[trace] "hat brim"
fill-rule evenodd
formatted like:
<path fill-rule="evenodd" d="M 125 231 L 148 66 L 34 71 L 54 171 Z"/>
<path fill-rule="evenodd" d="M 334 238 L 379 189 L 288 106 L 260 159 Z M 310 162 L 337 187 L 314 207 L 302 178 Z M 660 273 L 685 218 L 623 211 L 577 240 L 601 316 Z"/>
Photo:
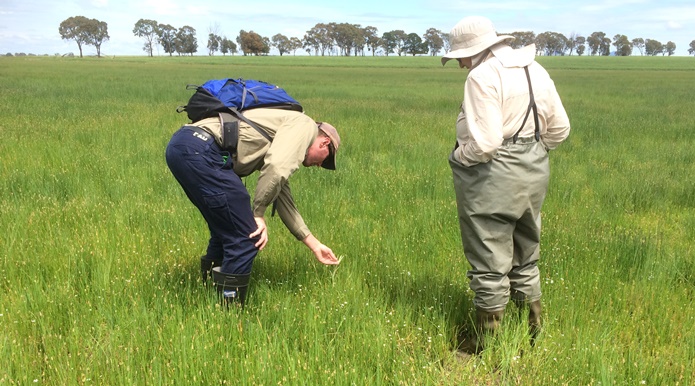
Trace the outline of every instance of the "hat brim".
<path fill-rule="evenodd" d="M 479 44 L 474 46 L 456 50 L 447 53 L 440 59 L 443 66 L 450 60 L 455 59 L 467 58 L 472 57 L 480 53 L 486 49 L 506 40 L 513 41 L 515 38 L 509 35 L 499 35 L 494 39 L 489 41 L 483 42 Z"/>
<path fill-rule="evenodd" d="M 330 170 L 335 170 L 335 155 L 336 154 L 332 153 L 322 162 L 320 166 L 323 168 Z"/>

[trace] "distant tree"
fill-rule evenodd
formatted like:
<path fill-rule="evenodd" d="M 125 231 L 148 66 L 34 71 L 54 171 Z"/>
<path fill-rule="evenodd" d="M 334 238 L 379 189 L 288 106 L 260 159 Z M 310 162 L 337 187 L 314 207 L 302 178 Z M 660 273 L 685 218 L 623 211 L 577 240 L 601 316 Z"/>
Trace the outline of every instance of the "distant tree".
<path fill-rule="evenodd" d="M 387 32 L 382 35 L 381 39 L 381 46 L 384 51 L 384 53 L 387 57 L 390 53 L 394 53 L 397 46 L 396 39 L 392 32 Z"/>
<path fill-rule="evenodd" d="M 663 44 L 656 40 L 650 39 L 645 39 L 645 54 L 649 56 L 654 56 L 658 54 L 663 52 L 664 48 Z"/>
<path fill-rule="evenodd" d="M 585 44 L 581 44 L 576 47 L 576 51 L 578 55 L 578 56 L 582 56 L 584 53 L 586 49 L 586 45 Z"/>
<path fill-rule="evenodd" d="M 376 27 L 368 26 L 363 29 L 363 36 L 365 40 L 365 44 L 371 52 L 374 57 L 376 54 L 376 52 L 380 45 L 381 41 L 380 37 L 378 35 L 378 30 Z"/>
<path fill-rule="evenodd" d="M 403 46 L 402 51 L 413 56 L 422 54 L 426 54 L 429 52 L 429 48 L 426 42 L 423 42 L 420 36 L 416 33 L 409 33 L 405 38 L 403 42 Z"/>
<path fill-rule="evenodd" d="M 258 34 L 252 31 L 247 32 L 243 30 L 241 30 L 237 38 L 237 42 L 244 56 L 251 55 L 257 56 L 267 52 L 269 48 L 263 38 Z"/>
<path fill-rule="evenodd" d="M 158 24 L 156 21 L 148 19 L 139 19 L 136 23 L 133 30 L 134 35 L 145 39 L 143 50 L 151 57 L 153 57 L 154 44 L 158 35 Z"/>
<path fill-rule="evenodd" d="M 544 32 L 536 36 L 535 43 L 538 51 L 544 52 L 546 56 L 564 55 L 567 49 L 567 44 L 568 40 L 563 34 L 555 32 Z"/>
<path fill-rule="evenodd" d="M 666 43 L 662 52 L 668 54 L 668 56 L 672 56 L 675 52 L 676 48 L 676 44 L 674 42 L 670 41 Z"/>
<path fill-rule="evenodd" d="M 302 41 L 299 38 L 295 37 L 291 37 L 289 46 L 290 50 L 293 54 L 294 55 L 296 55 L 296 50 L 297 50 L 303 47 Z"/>
<path fill-rule="evenodd" d="M 312 49 L 317 56 L 320 49 L 319 37 L 314 33 L 313 28 L 305 34 L 302 42 L 302 46 L 310 55 Z"/>
<path fill-rule="evenodd" d="M 177 29 L 169 24 L 159 24 L 157 30 L 158 42 L 163 48 L 164 52 L 172 56 L 175 51 L 176 53 L 176 47 Z"/>
<path fill-rule="evenodd" d="M 223 37 L 220 43 L 220 51 L 226 56 L 227 52 L 233 54 L 237 52 L 237 46 L 234 42 L 230 40 L 225 37 Z"/>
<path fill-rule="evenodd" d="M 443 50 L 445 53 L 450 51 L 450 44 L 449 37 L 449 33 L 442 33 L 442 38 L 444 43 Z"/>
<path fill-rule="evenodd" d="M 508 44 L 513 48 L 521 48 L 531 44 L 535 43 L 536 39 L 535 33 L 530 31 L 525 31 L 521 32 L 502 33 L 502 35 L 509 35 L 514 37 L 515 39 Z"/>
<path fill-rule="evenodd" d="M 333 42 L 331 28 L 328 24 L 318 23 L 308 31 L 304 37 L 304 48 L 313 48 L 316 56 L 320 51 L 321 56 L 325 56 L 326 52 L 332 50 Z"/>
<path fill-rule="evenodd" d="M 589 47 L 591 55 L 595 55 L 598 54 L 603 56 L 607 56 L 610 54 L 610 50 L 611 40 L 607 38 L 605 33 L 601 32 L 593 32 L 587 39 L 587 43 Z"/>
<path fill-rule="evenodd" d="M 274 46 L 277 48 L 281 57 L 285 53 L 291 51 L 291 43 L 290 39 L 286 36 L 278 33 L 271 38 L 272 44 Z"/>
<path fill-rule="evenodd" d="M 208 38 L 207 46 L 208 50 L 210 56 L 214 56 L 214 53 L 221 49 L 220 48 L 222 38 L 214 33 L 209 33 Z"/>
<path fill-rule="evenodd" d="M 83 16 L 74 16 L 62 21 L 59 27 L 59 32 L 63 40 L 73 40 L 77 43 L 81 59 L 83 56 L 83 50 L 82 46 L 90 44 L 90 34 L 88 30 L 89 19 Z"/>
<path fill-rule="evenodd" d="M 570 35 L 567 39 L 567 49 L 569 53 L 570 57 L 575 50 L 577 45 L 577 39 L 578 35 L 574 32 L 570 34 Z"/>
<path fill-rule="evenodd" d="M 428 47 L 428 51 L 432 56 L 436 56 L 440 52 L 444 46 L 444 40 L 442 37 L 442 33 L 440 30 L 433 28 L 429 28 L 423 36 L 424 42 Z"/>
<path fill-rule="evenodd" d="M 180 54 L 189 54 L 191 57 L 197 51 L 198 45 L 196 37 L 196 31 L 193 27 L 189 26 L 183 26 L 177 31 L 176 36 L 176 51 Z"/>
<path fill-rule="evenodd" d="M 333 39 L 340 51 L 340 54 L 348 57 L 353 49 L 356 57 L 359 51 L 361 50 L 364 45 L 364 41 L 363 32 L 360 26 L 358 25 L 346 23 L 340 23 L 333 26 L 332 32 Z"/>
<path fill-rule="evenodd" d="M 637 48 L 640 53 L 640 55 L 644 55 L 644 51 L 645 43 L 644 39 L 640 38 L 634 38 L 631 43 L 634 48 Z"/>
<path fill-rule="evenodd" d="M 583 55 L 586 49 L 586 38 L 582 36 L 576 36 L 575 39 L 575 50 L 579 56 Z"/>
<path fill-rule="evenodd" d="M 407 34 L 402 30 L 395 30 L 384 33 L 382 37 L 382 47 L 384 47 L 386 54 L 391 53 L 397 53 L 400 57 L 403 51 L 403 48 Z"/>
<path fill-rule="evenodd" d="M 108 29 L 107 22 L 99 21 L 95 19 L 91 19 L 89 22 L 88 29 L 90 31 L 89 36 L 89 42 L 94 45 L 97 51 L 97 57 L 101 57 L 101 46 L 104 42 L 109 40 Z"/>
<path fill-rule="evenodd" d="M 616 48 L 616 56 L 630 56 L 633 48 L 632 44 L 626 35 L 616 34 L 613 38 L 613 44 Z"/>
<path fill-rule="evenodd" d="M 262 37 L 263 47 L 261 54 L 268 55 L 270 51 L 271 47 L 271 42 L 269 38 L 267 37 Z"/>
<path fill-rule="evenodd" d="M 217 22 L 208 26 L 208 36 L 207 47 L 209 56 L 214 56 L 215 52 L 219 51 L 221 43 L 222 38 L 220 35 L 220 26 Z"/>
<path fill-rule="evenodd" d="M 690 48 L 688 50 L 689 54 L 695 55 L 695 40 L 694 40 L 690 42 L 689 46 Z"/>

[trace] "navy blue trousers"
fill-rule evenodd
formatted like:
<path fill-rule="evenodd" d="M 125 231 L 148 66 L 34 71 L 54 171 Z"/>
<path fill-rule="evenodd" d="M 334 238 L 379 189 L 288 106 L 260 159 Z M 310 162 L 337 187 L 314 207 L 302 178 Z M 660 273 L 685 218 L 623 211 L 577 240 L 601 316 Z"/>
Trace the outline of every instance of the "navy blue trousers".
<path fill-rule="evenodd" d="M 251 207 L 249 194 L 239 176 L 234 173 L 229 152 L 222 151 L 212 136 L 197 128 L 185 125 L 173 135 L 166 149 L 166 162 L 172 173 L 181 186 L 192 203 L 198 208 L 208 225 L 210 237 L 207 253 L 209 259 L 222 260 L 221 271 L 228 274 L 249 274 L 258 251 L 255 244 L 258 240 L 249 237 L 257 228 Z"/>

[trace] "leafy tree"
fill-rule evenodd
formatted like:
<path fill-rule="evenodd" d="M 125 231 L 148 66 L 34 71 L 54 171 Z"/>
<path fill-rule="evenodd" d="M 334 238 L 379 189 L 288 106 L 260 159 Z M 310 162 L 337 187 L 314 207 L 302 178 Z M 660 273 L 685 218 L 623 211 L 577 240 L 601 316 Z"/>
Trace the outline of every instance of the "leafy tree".
<path fill-rule="evenodd" d="M 564 55 L 567 48 L 567 42 L 568 40 L 563 34 L 555 32 L 544 32 L 536 36 L 536 41 L 537 49 L 543 52 L 548 56 L 555 55 Z"/>
<path fill-rule="evenodd" d="M 271 42 L 269 38 L 265 37 L 262 37 L 263 44 L 263 48 L 261 53 L 265 55 L 269 54 L 271 46 Z"/>
<path fill-rule="evenodd" d="M 328 24 L 318 23 L 308 31 L 304 38 L 304 48 L 313 48 L 316 55 L 320 52 L 321 56 L 325 56 L 326 51 L 332 50 L 333 42 L 331 28 Z"/>
<path fill-rule="evenodd" d="M 598 54 L 603 56 L 607 56 L 610 54 L 610 50 L 611 40 L 607 38 L 605 33 L 601 32 L 594 32 L 587 38 L 587 42 L 589 46 L 590 50 L 592 56 Z"/>
<path fill-rule="evenodd" d="M 586 45 L 585 44 L 581 44 L 577 46 L 576 51 L 579 56 L 583 55 L 586 49 Z"/>
<path fill-rule="evenodd" d="M 62 21 L 59 27 L 59 32 L 63 40 L 73 40 L 77 43 L 81 59 L 83 56 L 83 51 L 82 46 L 90 44 L 90 34 L 88 30 L 89 19 L 83 16 L 74 16 Z"/>
<path fill-rule="evenodd" d="M 444 46 L 444 40 L 442 37 L 442 33 L 440 30 L 433 28 L 429 28 L 423 36 L 425 44 L 428 46 L 428 50 L 432 56 L 436 56 L 440 52 Z"/>
<path fill-rule="evenodd" d="M 220 48 L 222 38 L 214 33 L 209 33 L 207 46 L 209 53 L 210 56 L 214 56 L 214 53 L 217 52 Z"/>
<path fill-rule="evenodd" d="M 573 32 L 570 35 L 567 39 L 567 49 L 569 52 L 569 56 L 571 56 L 574 51 L 576 47 L 576 40 L 577 34 Z"/>
<path fill-rule="evenodd" d="M 524 31 L 522 32 L 503 33 L 503 35 L 509 35 L 514 37 L 515 39 L 509 43 L 511 47 L 516 49 L 524 47 L 531 44 L 535 43 L 536 39 L 535 33 L 530 31 Z"/>
<path fill-rule="evenodd" d="M 402 30 L 394 30 L 385 33 L 382 37 L 382 46 L 385 50 L 387 57 L 389 53 L 397 53 L 400 57 L 402 52 L 405 38 L 406 40 L 407 34 Z"/>
<path fill-rule="evenodd" d="M 634 38 L 631 43 L 633 47 L 638 49 L 640 53 L 640 55 L 644 55 L 644 51 L 645 43 L 644 39 L 640 38 Z"/>
<path fill-rule="evenodd" d="M 320 49 L 320 44 L 319 37 L 314 33 L 313 28 L 305 34 L 302 43 L 302 47 L 310 54 L 312 49 L 317 56 Z"/>
<path fill-rule="evenodd" d="M 405 38 L 403 42 L 403 46 L 402 51 L 407 54 L 411 54 L 413 56 L 420 54 L 427 54 L 429 51 L 429 46 L 421 38 L 417 33 L 409 33 Z"/>
<path fill-rule="evenodd" d="M 613 44 L 616 48 L 616 56 L 630 56 L 633 48 L 632 44 L 626 35 L 616 34 L 613 39 Z"/>
<path fill-rule="evenodd" d="M 285 53 L 289 52 L 290 51 L 292 47 L 291 46 L 290 40 L 287 36 L 280 34 L 275 34 L 271 39 L 273 47 L 274 46 L 277 48 L 281 56 Z"/>
<path fill-rule="evenodd" d="M 694 40 L 690 42 L 688 52 L 690 54 L 695 55 L 695 40 Z"/>
<path fill-rule="evenodd" d="M 142 50 L 149 54 L 150 57 L 153 57 L 154 44 L 158 35 L 158 24 L 156 21 L 148 19 L 139 19 L 136 23 L 133 30 L 134 35 L 146 39 Z"/>
<path fill-rule="evenodd" d="M 88 34 L 89 38 L 88 39 L 90 44 L 95 46 L 97 53 L 97 57 L 101 57 L 101 46 L 104 42 L 109 40 L 108 29 L 107 22 L 99 21 L 95 19 L 89 19 L 87 26 Z"/>
<path fill-rule="evenodd" d="M 582 36 L 576 36 L 575 41 L 575 50 L 579 56 L 583 55 L 586 49 L 586 38 Z"/>
<path fill-rule="evenodd" d="M 675 53 L 676 48 L 676 44 L 674 42 L 670 41 L 668 42 L 667 42 L 663 49 L 662 54 L 665 53 L 671 56 Z"/>
<path fill-rule="evenodd" d="M 645 51 L 646 55 L 650 56 L 654 56 L 658 54 L 663 52 L 664 48 L 663 44 L 656 40 L 650 39 L 645 39 Z"/>
<path fill-rule="evenodd" d="M 220 51 L 226 56 L 227 53 L 231 53 L 233 54 L 237 52 L 237 45 L 232 41 L 225 37 L 221 39 L 220 46 Z"/>
<path fill-rule="evenodd" d="M 241 30 L 237 38 L 237 42 L 244 56 L 250 55 L 252 54 L 257 56 L 267 52 L 268 46 L 262 37 L 258 34 L 252 31 L 247 32 L 243 30 Z"/>
<path fill-rule="evenodd" d="M 379 47 L 381 43 L 381 40 L 377 33 L 378 33 L 378 29 L 372 26 L 368 26 L 363 29 L 363 36 L 365 40 L 365 44 L 369 49 L 372 53 L 372 57 L 376 55 L 376 51 Z"/>
<path fill-rule="evenodd" d="M 193 57 L 193 53 L 197 52 L 198 45 L 196 37 L 196 30 L 192 27 L 188 26 L 184 26 L 179 29 L 176 34 L 176 50 L 179 54 L 189 54 Z"/>
<path fill-rule="evenodd" d="M 442 33 L 442 37 L 444 44 L 443 51 L 445 52 L 449 52 L 450 50 L 450 44 L 449 37 L 449 33 Z"/>
<path fill-rule="evenodd" d="M 382 35 L 381 40 L 381 46 L 383 49 L 386 56 L 387 56 L 391 53 L 394 53 L 397 46 L 396 39 L 392 32 L 387 32 Z"/>
<path fill-rule="evenodd" d="M 334 24 L 332 36 L 342 55 L 349 56 L 351 51 L 354 49 L 356 57 L 357 53 L 364 44 L 363 32 L 361 26 L 347 23 Z"/>
<path fill-rule="evenodd" d="M 158 43 L 162 46 L 165 53 L 169 53 L 170 57 L 176 50 L 177 32 L 176 28 L 168 24 L 159 24 L 157 29 Z"/>
<path fill-rule="evenodd" d="M 290 42 L 289 47 L 291 52 L 292 51 L 295 56 L 296 54 L 296 50 L 297 50 L 303 47 L 303 44 L 301 40 L 296 37 L 292 37 L 290 38 Z"/>

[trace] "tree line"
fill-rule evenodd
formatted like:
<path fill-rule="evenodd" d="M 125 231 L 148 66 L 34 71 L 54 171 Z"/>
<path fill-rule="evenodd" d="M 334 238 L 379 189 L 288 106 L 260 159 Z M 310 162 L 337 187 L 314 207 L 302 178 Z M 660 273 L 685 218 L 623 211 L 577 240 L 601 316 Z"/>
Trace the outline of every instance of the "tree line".
<path fill-rule="evenodd" d="M 302 49 L 310 55 L 320 55 L 365 56 L 368 51 L 372 55 L 437 55 L 450 49 L 449 35 L 435 28 L 430 28 L 421 36 L 416 33 L 407 33 L 403 30 L 392 30 L 379 35 L 377 28 L 372 26 L 362 27 L 358 24 L 340 23 L 318 23 L 301 38 L 276 34 L 269 38 L 250 31 L 241 30 L 234 41 L 222 36 L 213 28 L 208 31 L 207 54 L 212 56 L 219 52 L 224 55 L 240 53 L 244 55 L 268 55 L 272 47 L 276 48 L 281 56 Z M 595 32 L 587 37 L 576 34 L 568 36 L 555 32 L 544 32 L 537 35 L 530 31 L 505 33 L 516 38 L 510 44 L 516 48 L 535 43 L 538 54 L 550 56 L 563 55 L 607 55 L 630 56 L 636 48 L 641 55 L 674 55 L 676 44 L 671 41 L 664 44 L 654 39 L 630 38 L 618 33 L 611 39 L 603 32 Z M 187 25 L 179 28 L 148 19 L 140 19 L 134 24 L 133 34 L 144 39 L 142 50 L 152 57 L 156 47 L 161 46 L 164 52 L 170 55 L 192 55 L 198 52 L 198 41 L 195 28 Z M 77 43 L 81 58 L 83 45 L 94 45 L 97 50 L 97 57 L 101 55 L 101 45 L 109 39 L 107 23 L 82 16 L 73 16 L 60 23 L 59 31 L 63 40 L 73 40 Z M 688 52 L 695 55 L 695 40 L 692 40 Z"/>

